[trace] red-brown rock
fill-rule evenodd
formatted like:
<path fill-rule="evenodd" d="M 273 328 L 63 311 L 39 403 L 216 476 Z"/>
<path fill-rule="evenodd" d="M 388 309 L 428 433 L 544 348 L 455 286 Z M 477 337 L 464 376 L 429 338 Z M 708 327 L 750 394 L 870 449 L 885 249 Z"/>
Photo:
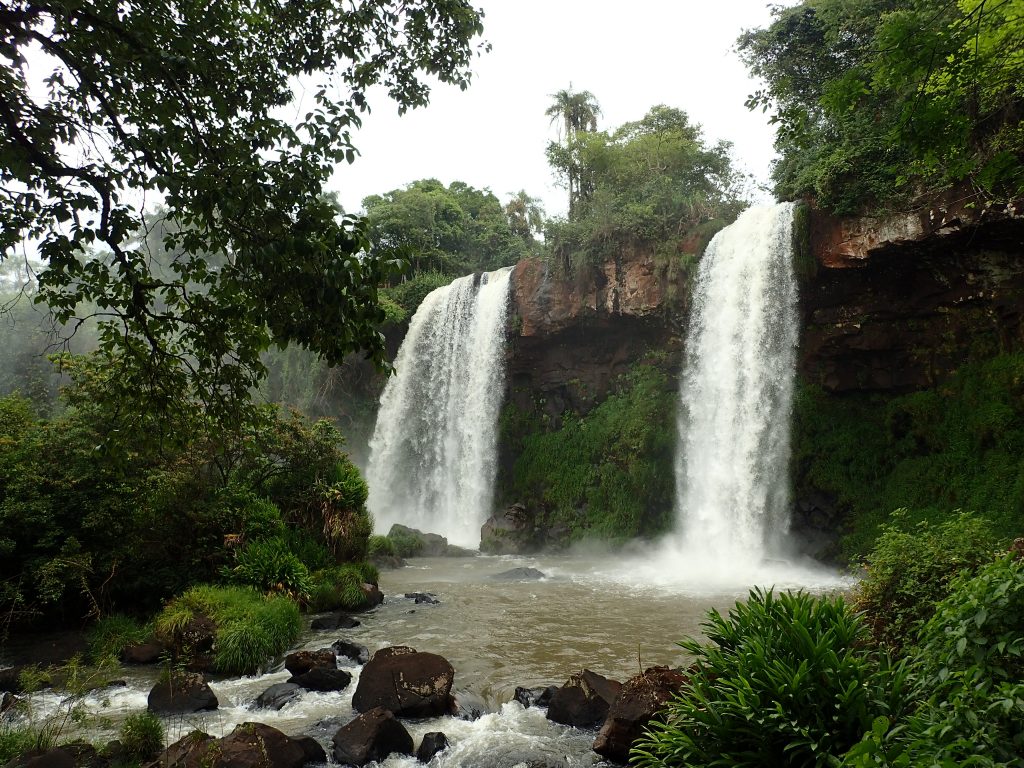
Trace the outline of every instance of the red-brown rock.
<path fill-rule="evenodd" d="M 454 679 L 454 669 L 448 661 L 439 655 L 419 652 L 404 645 L 380 649 L 363 668 L 353 698 L 353 707 L 359 712 L 367 712 L 377 707 L 383 707 L 398 716 L 425 717 L 449 714 L 453 709 L 451 690 Z"/>
<path fill-rule="evenodd" d="M 644 728 L 667 701 L 679 691 L 686 679 L 682 673 L 666 667 L 652 667 L 626 682 L 609 709 L 604 723 L 594 742 L 593 750 L 607 759 L 626 764 L 633 741 L 640 736 Z"/>

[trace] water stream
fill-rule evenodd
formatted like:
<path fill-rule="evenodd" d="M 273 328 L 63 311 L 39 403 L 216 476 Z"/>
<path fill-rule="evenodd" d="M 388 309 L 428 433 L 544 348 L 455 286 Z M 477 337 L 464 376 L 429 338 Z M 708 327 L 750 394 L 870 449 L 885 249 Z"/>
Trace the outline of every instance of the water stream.
<path fill-rule="evenodd" d="M 370 490 L 368 505 L 379 533 L 386 533 L 395 522 L 446 536 L 451 543 L 470 548 L 478 547 L 481 526 L 490 514 L 496 465 L 496 425 L 504 387 L 504 355 L 510 267 L 499 271 L 464 277 L 430 293 L 418 308 L 395 361 L 396 375 L 389 380 L 382 396 L 375 429 L 371 442 L 367 478 Z"/>

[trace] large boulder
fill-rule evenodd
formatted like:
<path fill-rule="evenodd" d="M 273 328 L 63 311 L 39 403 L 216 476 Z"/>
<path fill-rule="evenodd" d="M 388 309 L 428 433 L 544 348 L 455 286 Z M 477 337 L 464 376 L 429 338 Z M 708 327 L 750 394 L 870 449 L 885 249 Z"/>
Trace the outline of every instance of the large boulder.
<path fill-rule="evenodd" d="M 546 578 L 546 574 L 539 570 L 531 567 L 518 567 L 492 575 L 490 579 L 502 581 L 525 581 L 538 580 Z"/>
<path fill-rule="evenodd" d="M 348 687 L 352 679 L 352 675 L 348 672 L 337 668 L 319 667 L 314 667 L 307 672 L 291 677 L 288 682 L 302 687 L 308 690 L 325 692 L 326 691 L 339 691 Z"/>
<path fill-rule="evenodd" d="M 491 516 L 482 526 L 480 551 L 491 554 L 524 554 L 537 551 L 540 545 L 539 538 L 543 536 L 536 528 L 533 518 L 529 513 L 525 505 L 517 502 L 506 509 Z"/>
<path fill-rule="evenodd" d="M 358 620 L 344 613 L 338 612 L 312 619 L 310 627 L 313 630 L 326 630 L 347 629 L 357 627 L 361 624 Z"/>
<path fill-rule="evenodd" d="M 182 671 L 176 671 L 158 681 L 149 693 L 147 706 L 148 710 L 157 714 L 184 714 L 201 711 L 218 709 L 218 700 L 201 673 Z"/>
<path fill-rule="evenodd" d="M 363 766 L 369 763 L 382 761 L 392 754 L 412 755 L 414 746 L 412 737 L 401 723 L 397 720 L 392 712 L 382 707 L 376 707 L 362 714 L 336 732 L 332 740 L 334 760 L 343 765 Z"/>
<path fill-rule="evenodd" d="M 96 748 L 91 745 L 83 742 L 74 742 L 43 750 L 33 750 L 15 757 L 5 764 L 4 768 L 91 768 L 100 766 Z"/>
<path fill-rule="evenodd" d="M 555 722 L 582 728 L 599 726 L 604 720 L 610 707 L 621 691 L 622 684 L 604 677 L 589 670 L 583 670 L 579 673 L 572 675 L 568 681 L 552 695 L 548 707 L 547 718 Z"/>
<path fill-rule="evenodd" d="M 193 731 L 167 748 L 157 760 L 148 764 L 145 768 L 205 768 L 212 766 L 223 768 L 300 768 L 308 762 L 325 760 L 326 756 L 322 749 L 317 750 L 302 739 L 294 739 L 273 727 L 258 723 L 242 723 L 224 738 L 216 739 L 199 731 Z"/>
<path fill-rule="evenodd" d="M 306 751 L 298 741 L 270 726 L 258 723 L 241 723 L 231 733 L 217 741 L 217 746 L 220 756 L 215 764 L 229 768 L 301 768 L 307 761 Z"/>
<path fill-rule="evenodd" d="M 544 708 L 548 706 L 553 695 L 559 690 L 558 686 L 550 685 L 552 686 L 530 688 L 522 687 L 516 687 L 513 698 L 527 708 L 532 706 L 537 707 Z"/>
<path fill-rule="evenodd" d="M 145 642 L 126 646 L 121 653 L 121 660 L 125 663 L 129 664 L 144 665 L 154 664 L 160 661 L 161 656 L 166 652 L 165 647 L 161 644 L 154 642 Z"/>
<path fill-rule="evenodd" d="M 300 697 L 303 689 L 300 685 L 290 682 L 273 684 L 257 697 L 254 703 L 255 708 L 264 709 L 280 710 L 286 705 Z"/>
<path fill-rule="evenodd" d="M 449 547 L 447 539 L 443 536 L 432 533 L 427 533 L 399 524 L 394 524 L 388 533 L 388 537 L 402 542 L 402 549 L 412 555 L 424 557 L 441 557 L 447 555 Z"/>
<path fill-rule="evenodd" d="M 377 707 L 383 707 L 398 716 L 425 717 L 449 714 L 453 711 L 452 686 L 454 679 L 454 669 L 448 661 L 439 655 L 420 652 L 406 646 L 394 646 L 379 650 L 363 668 L 352 702 L 356 711 L 367 712 Z"/>
<path fill-rule="evenodd" d="M 624 763 L 628 761 L 630 747 L 661 707 L 680 690 L 687 678 L 681 672 L 661 666 L 650 668 L 627 681 L 610 707 L 606 719 L 593 744 L 593 750 L 608 760 Z"/>
<path fill-rule="evenodd" d="M 363 593 L 365 604 L 361 610 L 369 610 L 382 604 L 385 596 L 376 584 L 367 583 L 363 583 L 360 588 Z"/>
<path fill-rule="evenodd" d="M 336 656 L 333 648 L 323 648 L 314 651 L 305 650 L 289 653 L 285 659 L 285 668 L 294 676 L 301 675 L 316 667 L 336 668 Z"/>

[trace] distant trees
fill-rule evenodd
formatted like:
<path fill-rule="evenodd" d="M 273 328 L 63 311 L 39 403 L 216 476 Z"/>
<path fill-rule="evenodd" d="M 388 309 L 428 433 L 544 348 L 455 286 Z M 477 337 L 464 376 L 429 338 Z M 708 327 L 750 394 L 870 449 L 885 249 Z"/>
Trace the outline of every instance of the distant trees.
<path fill-rule="evenodd" d="M 566 268 L 574 261 L 599 262 L 627 245 L 677 243 L 684 235 L 700 225 L 723 226 L 743 207 L 740 191 L 740 177 L 732 168 L 729 143 L 707 144 L 698 125 L 691 122 L 684 111 L 661 105 L 652 108 L 642 120 L 627 122 L 615 131 L 577 131 L 569 146 L 549 145 L 548 158 L 555 170 L 575 181 L 577 197 L 567 219 L 549 224 L 546 243 Z"/>
<path fill-rule="evenodd" d="M 811 196 L 826 208 L 849 214 L 871 206 L 903 206 L 918 196 L 963 183 L 989 197 L 1004 199 L 1024 194 L 1024 10 L 1024 0 L 807 0 L 793 7 L 775 7 L 775 19 L 767 28 L 748 31 L 738 40 L 739 51 L 753 74 L 765 80 L 767 86 L 751 95 L 747 106 L 772 112 L 781 157 L 774 171 L 777 194 L 784 198 Z"/>
<path fill-rule="evenodd" d="M 551 118 L 551 124 L 560 124 L 560 128 L 564 128 L 564 142 L 550 143 L 547 152 L 552 165 L 561 171 L 566 177 L 569 196 L 569 217 L 573 218 L 581 200 L 589 195 L 591 189 L 584 176 L 584 168 L 575 156 L 581 133 L 597 131 L 597 117 L 601 115 L 600 107 L 594 95 L 588 91 L 573 92 L 570 87 L 551 95 L 553 102 L 544 113 Z"/>

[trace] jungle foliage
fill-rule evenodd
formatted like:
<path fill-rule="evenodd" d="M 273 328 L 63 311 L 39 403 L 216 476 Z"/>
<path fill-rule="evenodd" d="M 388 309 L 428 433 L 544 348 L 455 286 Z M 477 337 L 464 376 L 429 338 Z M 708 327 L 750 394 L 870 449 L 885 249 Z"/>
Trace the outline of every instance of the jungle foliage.
<path fill-rule="evenodd" d="M 198 407 L 171 420 L 136 399 L 124 399 L 116 381 L 119 361 L 101 354 L 60 359 L 74 383 L 65 390 L 61 413 L 49 419 L 39 419 L 28 401 L 16 395 L 0 399 L 0 601 L 7 622 L 41 618 L 74 622 L 118 612 L 145 614 L 190 585 L 223 577 L 267 591 L 287 593 L 299 598 L 311 590 L 313 571 L 364 559 L 371 525 L 365 507 L 366 485 L 342 451 L 340 434 L 327 422 L 308 423 L 271 405 L 253 409 L 254 418 L 234 431 L 226 431 Z"/>
<path fill-rule="evenodd" d="M 359 255 L 367 243 L 361 221 L 341 215 L 320 193 L 337 165 L 356 158 L 349 131 L 358 127 L 374 90 L 384 90 L 402 111 L 426 104 L 433 80 L 467 87 L 482 19 L 465 0 L 374 1 L 355 5 L 319 0 L 298 4 L 270 2 L 210 3 L 145 0 L 132 3 L 7 3 L 0 18 L 0 122 L 5 127 L 0 142 L 0 259 L 7 260 L 26 241 L 36 241 L 42 261 L 38 298 L 66 324 L 82 305 L 92 306 L 102 320 L 99 341 L 107 356 L 118 358 L 125 383 L 163 406 L 170 393 L 205 403 L 210 419 L 231 422 L 263 374 L 260 353 L 271 344 L 297 343 L 335 362 L 362 348 L 381 365 L 385 363 L 376 290 L 398 264 L 394 259 Z M 146 248 L 131 235 L 146 226 L 140 202 L 159 194 L 166 209 L 163 248 L 176 255 L 169 273 L 154 273 Z M 281 116 L 295 113 L 294 80 L 309 81 L 309 98 L 296 125 Z"/>
<path fill-rule="evenodd" d="M 602 262 L 622 254 L 623 250 L 640 245 L 655 246 L 666 243 L 676 248 L 692 229 L 715 220 L 719 228 L 730 222 L 743 207 L 740 176 L 732 169 L 729 143 L 707 144 L 700 128 L 681 110 L 661 105 L 653 107 L 641 120 L 626 123 L 613 132 L 580 129 L 567 134 L 563 142 L 548 145 L 548 162 L 570 187 L 574 196 L 568 219 L 549 221 L 545 236 L 553 257 L 565 268 Z"/>
<path fill-rule="evenodd" d="M 766 87 L 749 96 L 748 107 L 770 111 L 777 128 L 776 146 L 781 156 L 774 170 L 777 195 L 784 199 L 811 197 L 824 208 L 840 213 L 912 204 L 914 198 L 962 185 L 966 193 L 980 191 L 986 198 L 1005 199 L 1024 194 L 1024 53 L 1024 2 L 1013 0 L 807 0 L 791 7 L 775 6 L 775 19 L 767 28 L 747 31 L 737 45 L 752 74 L 764 80 Z"/>
<path fill-rule="evenodd" d="M 674 482 L 675 421 L 664 416 L 674 412 L 676 396 L 666 374 L 653 364 L 640 364 L 618 381 L 615 391 L 586 415 L 565 414 L 557 428 L 549 430 L 541 411 L 524 413 L 509 404 L 500 418 L 501 441 L 517 458 L 500 491 L 509 501 L 520 501 L 541 512 L 542 523 L 548 530 L 562 530 L 570 540 L 597 538 L 620 542 L 638 536 L 651 536 L 667 529 L 671 522 Z"/>
<path fill-rule="evenodd" d="M 847 561 L 866 556 L 893 509 L 906 509 L 900 520 L 909 532 L 922 519 L 937 525 L 957 509 L 974 512 L 991 522 L 996 533 L 1004 539 L 1024 535 L 1024 353 L 1006 353 L 987 360 L 968 363 L 940 385 L 933 388 L 888 398 L 874 395 L 830 395 L 815 386 L 802 386 L 794 401 L 793 463 L 798 497 L 823 492 L 832 497 L 845 522 L 840 555 Z"/>

